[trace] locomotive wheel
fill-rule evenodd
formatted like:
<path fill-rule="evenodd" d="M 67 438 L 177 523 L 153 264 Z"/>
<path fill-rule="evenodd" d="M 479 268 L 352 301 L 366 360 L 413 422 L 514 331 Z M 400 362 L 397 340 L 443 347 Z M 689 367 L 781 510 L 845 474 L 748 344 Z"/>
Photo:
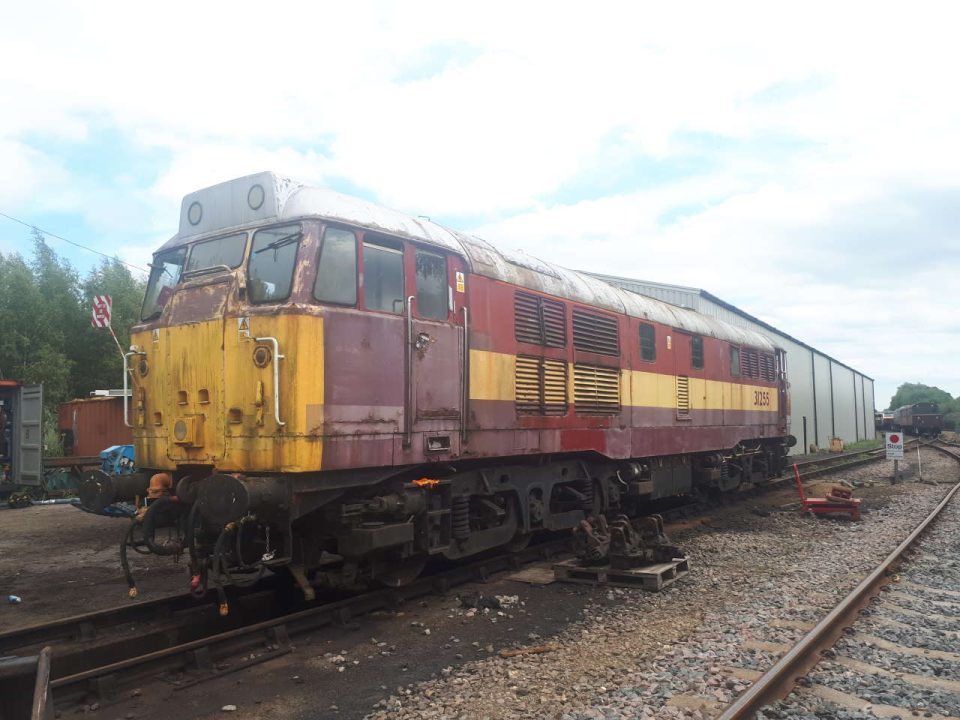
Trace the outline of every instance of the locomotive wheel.
<path fill-rule="evenodd" d="M 528 547 L 532 539 L 533 533 L 524 533 L 518 532 L 506 545 L 507 550 L 511 552 L 520 552 Z"/>
<path fill-rule="evenodd" d="M 420 555 L 398 560 L 392 560 L 390 568 L 377 574 L 376 580 L 387 587 L 400 587 L 409 584 L 418 577 L 425 567 L 427 560 L 427 555 Z"/>

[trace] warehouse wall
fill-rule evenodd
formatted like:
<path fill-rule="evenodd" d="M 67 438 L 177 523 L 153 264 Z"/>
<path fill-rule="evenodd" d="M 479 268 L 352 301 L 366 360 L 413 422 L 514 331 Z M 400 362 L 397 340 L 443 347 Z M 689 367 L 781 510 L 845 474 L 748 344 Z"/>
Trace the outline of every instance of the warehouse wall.
<path fill-rule="evenodd" d="M 859 423 L 856 418 L 860 411 L 856 406 L 854 395 L 853 373 L 850 369 L 831 361 L 831 374 L 833 394 L 834 422 L 834 437 L 838 437 L 849 443 L 863 438 L 858 436 Z"/>

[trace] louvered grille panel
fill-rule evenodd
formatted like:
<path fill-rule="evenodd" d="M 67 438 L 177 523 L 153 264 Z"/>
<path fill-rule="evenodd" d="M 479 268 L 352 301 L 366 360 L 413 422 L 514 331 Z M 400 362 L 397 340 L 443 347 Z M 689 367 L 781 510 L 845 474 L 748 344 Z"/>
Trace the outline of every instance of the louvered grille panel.
<path fill-rule="evenodd" d="M 742 357 L 742 367 L 743 375 L 749 378 L 758 379 L 760 376 L 759 357 L 757 352 L 752 350 L 743 350 Z"/>
<path fill-rule="evenodd" d="M 521 356 L 517 356 L 515 370 L 515 401 L 517 414 L 539 414 L 542 403 L 541 399 L 540 358 Z"/>
<path fill-rule="evenodd" d="M 575 309 L 572 313 L 574 346 L 577 350 L 615 356 L 619 355 L 618 323 L 616 319 Z"/>
<path fill-rule="evenodd" d="M 686 376 L 677 376 L 676 380 L 677 396 L 677 419 L 688 419 L 690 416 L 690 407 L 689 378 Z"/>
<path fill-rule="evenodd" d="M 543 334 L 543 344 L 549 347 L 566 347 L 566 329 L 565 306 L 559 302 L 541 299 L 542 330 Z"/>
<path fill-rule="evenodd" d="M 530 294 L 517 292 L 515 296 L 515 336 L 517 341 L 538 344 L 543 344 L 543 338 L 539 308 L 539 297 Z"/>
<path fill-rule="evenodd" d="M 517 292 L 515 296 L 515 336 L 518 341 L 550 347 L 566 347 L 566 328 L 565 305 L 560 302 L 545 299 L 532 294 Z"/>
<path fill-rule="evenodd" d="M 618 368 L 612 368 L 576 363 L 574 367 L 574 400 L 576 412 L 582 414 L 618 414 L 621 408 L 620 403 L 620 372 Z"/>
<path fill-rule="evenodd" d="M 517 413 L 521 415 L 565 415 L 567 408 L 566 363 L 562 361 L 526 356 L 517 356 L 515 368 L 515 405 Z"/>
<path fill-rule="evenodd" d="M 567 410 L 567 362 L 543 358 L 542 366 L 543 370 L 543 415 L 565 415 Z"/>
<path fill-rule="evenodd" d="M 775 380 L 775 374 L 776 376 L 774 357 L 767 354 L 760 354 L 761 375 L 762 379 L 766 380 L 771 382 Z"/>

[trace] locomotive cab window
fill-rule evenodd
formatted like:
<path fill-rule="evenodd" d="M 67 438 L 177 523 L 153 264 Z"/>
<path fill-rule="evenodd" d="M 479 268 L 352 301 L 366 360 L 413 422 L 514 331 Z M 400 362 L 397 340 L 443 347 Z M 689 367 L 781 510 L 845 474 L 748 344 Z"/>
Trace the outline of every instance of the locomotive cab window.
<path fill-rule="evenodd" d="M 639 327 L 641 360 L 644 362 L 655 362 L 656 358 L 655 333 L 655 326 L 644 323 L 641 323 Z"/>
<path fill-rule="evenodd" d="M 186 247 L 181 247 L 155 256 L 152 266 L 141 314 L 141 320 L 147 320 L 158 316 L 173 293 L 173 289 L 179 282 L 186 254 Z"/>
<path fill-rule="evenodd" d="M 701 336 L 692 336 L 691 341 L 691 364 L 694 369 L 704 369 L 703 339 Z"/>
<path fill-rule="evenodd" d="M 351 231 L 328 226 L 324 232 L 318 269 L 314 289 L 314 297 L 321 302 L 342 305 L 355 305 L 357 301 L 357 262 L 356 239 Z"/>
<path fill-rule="evenodd" d="M 740 367 L 740 348 L 732 345 L 730 348 L 730 372 L 733 377 L 739 377 L 741 372 Z"/>
<path fill-rule="evenodd" d="M 404 288 L 403 248 L 401 243 L 385 239 L 378 238 L 366 240 L 363 245 L 363 283 L 366 309 L 384 311 L 399 314 L 403 312 L 405 299 Z"/>
<path fill-rule="evenodd" d="M 416 310 L 418 315 L 423 318 L 439 320 L 446 320 L 448 315 L 448 290 L 446 257 L 418 250 L 415 254 L 416 302 Z"/>
<path fill-rule="evenodd" d="M 184 272 L 185 276 L 191 273 L 199 274 L 205 270 L 226 269 L 234 269 L 242 263 L 247 239 L 247 233 L 238 233 L 197 243 L 192 248 Z"/>
<path fill-rule="evenodd" d="M 296 257 L 302 235 L 299 224 L 271 228 L 257 231 L 254 235 L 248 268 L 250 300 L 254 302 L 278 302 L 286 299 L 290 294 Z"/>

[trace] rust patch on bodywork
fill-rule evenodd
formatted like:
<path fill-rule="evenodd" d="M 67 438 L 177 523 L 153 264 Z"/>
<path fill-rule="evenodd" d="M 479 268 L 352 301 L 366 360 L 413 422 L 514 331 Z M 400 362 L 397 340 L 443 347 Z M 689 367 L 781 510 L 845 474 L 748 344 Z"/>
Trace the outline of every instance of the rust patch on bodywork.
<path fill-rule="evenodd" d="M 171 298 L 167 312 L 166 324 L 173 325 L 201 322 L 223 316 L 230 293 L 233 286 L 234 276 L 230 274 L 211 281 L 194 284 L 186 284 L 178 288 Z"/>

